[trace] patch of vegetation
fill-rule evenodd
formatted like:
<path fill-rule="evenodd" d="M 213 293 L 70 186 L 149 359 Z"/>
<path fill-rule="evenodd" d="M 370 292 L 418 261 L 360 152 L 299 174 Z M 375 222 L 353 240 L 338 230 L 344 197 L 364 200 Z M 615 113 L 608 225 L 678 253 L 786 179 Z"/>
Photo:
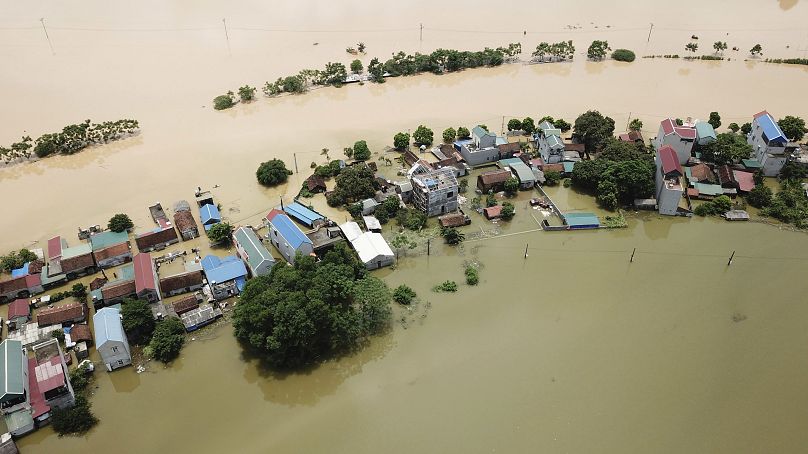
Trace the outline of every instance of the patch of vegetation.
<path fill-rule="evenodd" d="M 512 197 L 518 193 L 519 187 L 519 180 L 512 176 L 504 182 L 504 191 L 506 196 Z"/>
<path fill-rule="evenodd" d="M 207 233 L 209 239 L 213 244 L 220 245 L 229 245 L 232 241 L 233 226 L 226 222 L 219 222 L 221 223 L 214 224 Z"/>
<path fill-rule="evenodd" d="M 651 157 L 634 144 L 610 139 L 597 159 L 580 161 L 573 167 L 572 180 L 572 185 L 580 189 L 594 194 L 599 202 L 604 208 L 613 210 L 622 204 L 630 204 L 635 198 L 645 198 L 654 193 L 655 187 L 654 175 L 655 167 Z"/>
<path fill-rule="evenodd" d="M 248 102 L 253 100 L 257 89 L 248 85 L 244 85 L 238 89 L 239 98 L 243 102 Z"/>
<path fill-rule="evenodd" d="M 177 317 L 168 317 L 156 323 L 151 340 L 148 344 L 154 358 L 164 363 L 168 363 L 178 356 L 183 346 L 185 338 L 185 329 L 183 324 Z"/>
<path fill-rule="evenodd" d="M 767 59 L 764 61 L 768 63 L 783 64 L 807 65 L 808 65 L 808 59 L 804 58 L 790 58 L 786 59 Z"/>
<path fill-rule="evenodd" d="M 123 302 L 121 311 L 122 321 L 122 325 L 129 341 L 136 345 L 146 345 L 149 341 L 155 328 L 155 323 L 153 314 L 147 302 L 137 299 L 128 299 Z"/>
<path fill-rule="evenodd" d="M 569 40 L 550 44 L 546 42 L 541 42 L 536 48 L 532 55 L 537 60 L 541 62 L 550 61 L 559 61 L 572 60 L 574 57 L 575 48 L 572 41 Z"/>
<path fill-rule="evenodd" d="M 415 144 L 418 145 L 431 145 L 433 142 L 433 131 L 425 126 L 423 125 L 419 125 L 414 132 L 412 136 Z"/>
<path fill-rule="evenodd" d="M 410 230 L 417 231 L 422 229 L 427 225 L 428 218 L 424 212 L 411 208 L 399 209 L 396 219 L 399 226 Z"/>
<path fill-rule="evenodd" d="M 51 416 L 51 423 L 54 430 L 59 436 L 70 435 L 81 435 L 87 432 L 98 423 L 98 420 L 92 412 L 90 403 L 84 395 L 77 395 L 74 406 L 66 409 L 59 409 L 53 408 Z"/>
<path fill-rule="evenodd" d="M 732 208 L 732 201 L 727 195 L 721 195 L 710 201 L 702 203 L 694 209 L 694 214 L 699 216 L 718 215 L 722 215 Z"/>
<path fill-rule="evenodd" d="M 235 94 L 230 90 L 227 94 L 216 96 L 213 101 L 213 105 L 215 110 L 223 110 L 227 109 L 231 107 L 235 104 Z"/>
<path fill-rule="evenodd" d="M 440 233 L 442 237 L 443 237 L 447 244 L 452 245 L 456 245 L 461 243 L 465 239 L 465 235 L 457 229 L 453 227 L 442 227 Z"/>
<path fill-rule="evenodd" d="M 353 158 L 358 161 L 365 161 L 371 158 L 371 153 L 365 140 L 361 140 L 356 142 L 355 143 L 353 149 Z"/>
<path fill-rule="evenodd" d="M 398 303 L 404 305 L 410 305 L 417 295 L 415 291 L 411 288 L 405 284 L 401 284 L 395 289 L 393 293 L 393 299 Z"/>
<path fill-rule="evenodd" d="M 135 226 L 132 221 L 128 215 L 121 213 L 113 215 L 108 222 L 108 229 L 114 232 L 118 233 L 126 231 L 131 229 Z"/>
<path fill-rule="evenodd" d="M 587 51 L 587 56 L 589 59 L 598 61 L 603 60 L 611 49 L 608 44 L 608 41 L 594 40 L 590 45 Z"/>
<path fill-rule="evenodd" d="M 561 173 L 555 170 L 549 170 L 544 173 L 545 181 L 544 185 L 549 186 L 557 186 L 561 179 Z"/>
<path fill-rule="evenodd" d="M 765 196 L 761 197 L 760 203 L 767 203 L 761 206 L 761 215 L 774 218 L 802 229 L 808 228 L 808 197 L 802 187 L 799 180 L 782 180 L 780 190 L 767 200 Z"/>
<path fill-rule="evenodd" d="M 636 59 L 636 55 L 633 51 L 626 49 L 616 49 L 612 54 L 612 58 L 619 61 L 628 62 L 632 62 Z"/>
<path fill-rule="evenodd" d="M 467 265 L 464 272 L 467 284 L 473 286 L 479 284 L 479 273 L 478 268 L 472 265 Z"/>
<path fill-rule="evenodd" d="M 453 292 L 451 293 L 457 292 L 458 286 L 456 282 L 447 280 L 442 283 L 435 286 L 432 289 L 433 292 Z"/>
<path fill-rule="evenodd" d="M 505 201 L 507 202 L 503 202 L 502 207 L 500 214 L 501 219 L 508 221 L 512 219 L 515 215 L 515 208 L 512 203 Z"/>
<path fill-rule="evenodd" d="M 336 186 L 334 190 L 327 195 L 327 201 L 330 206 L 340 206 L 360 201 L 374 196 L 377 186 L 373 172 L 366 166 L 362 164 L 345 167 L 336 178 Z"/>
<path fill-rule="evenodd" d="M 393 141 L 395 148 L 402 151 L 408 147 L 410 139 L 410 135 L 408 133 L 400 132 L 395 134 Z"/>
<path fill-rule="evenodd" d="M 261 163 L 256 172 L 256 176 L 259 183 L 269 187 L 278 185 L 284 183 L 288 180 L 288 176 L 292 174 L 292 172 L 286 168 L 284 161 L 277 159 L 271 159 L 271 160 Z"/>
<path fill-rule="evenodd" d="M 39 258 L 34 253 L 27 249 L 23 248 L 18 251 L 13 251 L 0 258 L 0 267 L 3 271 L 10 272 L 21 267 L 26 263 L 37 260 Z"/>
<path fill-rule="evenodd" d="M 747 142 L 744 136 L 732 133 L 721 133 L 717 135 L 717 139 L 702 148 L 702 160 L 713 162 L 718 165 L 731 164 L 750 157 L 753 151 L 752 147 Z M 711 119 L 713 118 L 711 113 Z"/>
<path fill-rule="evenodd" d="M 624 228 L 628 226 L 627 222 L 625 218 L 622 213 L 617 214 L 619 215 L 613 216 L 606 216 L 605 219 L 604 226 L 611 229 L 616 228 Z"/>

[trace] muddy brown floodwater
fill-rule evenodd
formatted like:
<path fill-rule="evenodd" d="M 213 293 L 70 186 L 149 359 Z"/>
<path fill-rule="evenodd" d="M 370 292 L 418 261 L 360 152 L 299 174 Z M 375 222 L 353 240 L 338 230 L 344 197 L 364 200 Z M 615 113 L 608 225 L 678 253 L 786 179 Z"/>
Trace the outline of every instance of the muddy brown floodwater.
<path fill-rule="evenodd" d="M 496 130 L 510 117 L 554 115 L 569 120 L 591 107 L 614 117 L 620 130 L 633 118 L 643 119 L 649 138 L 664 116 L 705 118 L 712 109 L 721 112 L 724 124 L 749 121 L 752 114 L 766 108 L 776 116 L 808 114 L 796 88 L 808 86 L 807 69 L 743 61 L 748 48 L 760 41 L 767 57 L 804 57 L 808 49 L 806 1 L 712 1 L 690 6 L 674 2 L 518 2 L 507 6 L 458 2 L 229 2 L 218 5 L 150 0 L 119 6 L 100 1 L 23 3 L 0 0 L 0 78 L 0 96 L 5 102 L 0 143 L 9 144 L 23 134 L 39 135 L 85 119 L 138 118 L 143 131 L 136 137 L 68 156 L 0 169 L 0 189 L 6 209 L 0 229 L 0 251 L 42 245 L 47 238 L 60 233 L 75 243 L 75 227 L 104 223 L 114 212 L 128 212 L 141 231 L 151 225 L 147 205 L 191 198 L 196 186 L 213 187 L 230 222 L 255 223 L 281 196 L 296 193 L 312 161 L 323 162 L 322 147 L 334 158 L 357 139 L 366 139 L 374 152 L 381 152 L 395 132 L 426 124 L 438 133 L 447 126 L 487 124 Z M 297 374 L 278 376 L 243 358 L 227 324 L 198 334 L 174 364 L 138 375 L 131 368 L 110 374 L 99 372 L 92 403 L 102 423 L 85 437 L 61 439 L 45 428 L 19 441 L 23 452 L 100 452 L 114 446 L 117 452 L 666 452 L 801 452 L 808 443 L 804 423 L 808 418 L 808 338 L 804 270 L 808 236 L 757 223 L 732 224 L 710 219 L 663 219 L 653 215 L 631 216 L 627 230 L 573 233 L 522 232 L 536 229 L 539 212 L 529 209 L 522 193 L 514 222 L 494 226 L 476 215 L 460 250 L 433 246 L 430 258 L 413 251 L 395 269 L 378 272 L 391 286 L 407 282 L 422 298 L 413 310 L 396 309 L 396 327 L 355 355 Z M 305 95 L 253 102 L 219 113 L 209 107 L 214 96 L 247 83 L 254 85 L 330 61 L 351 61 L 344 48 L 364 40 L 370 57 L 441 47 L 474 49 L 520 41 L 528 53 L 538 42 L 573 39 L 579 51 L 573 64 L 509 65 L 448 75 L 399 78 L 384 84 L 321 89 Z M 582 53 L 594 38 L 645 54 L 681 53 L 694 33 L 705 55 L 717 39 L 744 50 L 726 53 L 733 61 L 707 62 L 639 59 L 631 64 L 586 62 Z M 275 156 L 301 168 L 286 187 L 264 190 L 254 181 L 257 164 Z M 441 279 L 461 280 L 464 262 L 481 262 L 481 285 L 444 296 L 428 290 Z M 551 194 L 566 209 L 594 210 L 592 199 L 558 187 Z M 55 55 L 51 54 L 38 18 L 45 18 Z M 231 42 L 226 42 L 221 18 L 226 18 Z M 732 250 L 738 251 L 732 266 L 725 265 Z"/>

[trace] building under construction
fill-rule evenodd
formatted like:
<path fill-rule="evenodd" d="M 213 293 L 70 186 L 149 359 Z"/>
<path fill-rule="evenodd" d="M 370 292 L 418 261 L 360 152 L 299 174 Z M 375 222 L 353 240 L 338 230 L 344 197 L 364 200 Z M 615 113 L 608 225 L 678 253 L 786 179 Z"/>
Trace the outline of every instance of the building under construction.
<path fill-rule="evenodd" d="M 448 168 L 443 168 L 419 174 L 413 174 L 411 178 L 412 180 L 413 192 L 412 201 L 415 207 L 431 217 L 448 213 L 455 211 L 458 207 L 458 183 L 452 170 Z"/>

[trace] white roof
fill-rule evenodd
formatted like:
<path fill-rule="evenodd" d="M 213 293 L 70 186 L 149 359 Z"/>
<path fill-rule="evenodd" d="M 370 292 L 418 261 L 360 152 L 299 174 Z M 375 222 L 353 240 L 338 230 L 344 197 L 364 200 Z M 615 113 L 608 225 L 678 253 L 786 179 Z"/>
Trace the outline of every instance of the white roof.
<path fill-rule="evenodd" d="M 362 235 L 361 227 L 355 222 L 351 221 L 340 225 L 339 226 L 348 241 L 353 242 L 353 240 Z"/>
<path fill-rule="evenodd" d="M 373 216 L 362 216 L 363 219 L 367 228 L 371 230 L 381 230 L 381 224 L 379 220 L 375 217 Z"/>
<path fill-rule="evenodd" d="M 373 232 L 365 232 L 351 242 L 358 255 L 363 263 L 370 263 L 380 256 L 394 257 L 393 252 L 381 234 Z"/>

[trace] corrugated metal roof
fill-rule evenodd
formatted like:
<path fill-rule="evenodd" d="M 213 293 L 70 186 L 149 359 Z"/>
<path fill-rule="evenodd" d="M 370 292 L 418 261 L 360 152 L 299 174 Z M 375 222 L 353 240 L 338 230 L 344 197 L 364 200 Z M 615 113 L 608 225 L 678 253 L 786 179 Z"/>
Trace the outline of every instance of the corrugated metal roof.
<path fill-rule="evenodd" d="M 351 221 L 341 224 L 340 223 L 339 227 L 345 236 L 347 240 L 351 242 L 355 239 L 362 235 L 362 231 L 358 223 Z"/>
<path fill-rule="evenodd" d="M 62 250 L 62 254 L 61 256 L 63 260 L 91 253 L 92 251 L 92 247 L 90 243 L 82 243 L 82 244 L 75 246 L 64 248 Z"/>
<path fill-rule="evenodd" d="M 17 299 L 8 305 L 8 319 L 11 319 L 19 317 L 26 317 L 30 316 L 31 311 L 28 299 Z"/>
<path fill-rule="evenodd" d="M 701 121 L 696 123 L 695 127 L 697 135 L 700 140 L 709 137 L 716 140 L 716 134 L 714 129 L 711 124 Z"/>
<path fill-rule="evenodd" d="M 111 307 L 105 307 L 96 312 L 93 317 L 95 343 L 97 347 L 102 347 L 107 341 L 122 342 L 129 346 L 123 329 L 119 310 Z"/>
<path fill-rule="evenodd" d="M 268 222 L 273 226 L 292 248 L 297 249 L 303 244 L 307 243 L 311 244 L 311 240 L 301 231 L 287 215 L 282 213 L 276 215 Z"/>
<path fill-rule="evenodd" d="M 202 261 L 202 265 L 209 283 L 220 283 L 230 281 L 236 279 L 243 278 L 247 275 L 247 271 L 245 265 L 241 260 L 234 256 L 228 256 L 221 258 L 211 255 L 207 255 Z"/>
<path fill-rule="evenodd" d="M 139 293 L 143 290 L 149 289 L 156 290 L 157 286 L 155 275 L 154 264 L 149 253 L 140 253 L 134 256 L 133 263 L 135 275 L 136 292 Z"/>
<path fill-rule="evenodd" d="M 745 168 L 753 168 L 757 169 L 762 168 L 762 166 L 760 162 L 755 159 L 743 159 L 742 162 Z"/>
<path fill-rule="evenodd" d="M 394 255 L 388 244 L 384 239 L 381 234 L 373 232 L 365 232 L 351 242 L 359 257 L 363 263 L 368 263 L 380 256 L 393 257 Z"/>
<path fill-rule="evenodd" d="M 120 232 L 106 231 L 90 236 L 90 243 L 93 251 L 97 251 L 108 247 L 114 245 L 127 242 L 129 238 L 127 231 Z"/>
<path fill-rule="evenodd" d="M 720 185 L 712 184 L 699 183 L 695 183 L 693 187 L 698 190 L 699 194 L 709 195 L 714 196 L 718 196 L 723 194 L 723 189 Z"/>
<path fill-rule="evenodd" d="M 283 207 L 283 209 L 288 215 L 309 226 L 312 226 L 315 221 L 324 219 L 324 216 L 297 202 L 294 202 Z"/>
<path fill-rule="evenodd" d="M 667 174 L 674 171 L 678 171 L 682 175 L 682 169 L 680 164 L 675 150 L 669 145 L 665 145 L 658 150 L 659 158 L 661 162 L 662 169 L 664 174 Z"/>
<path fill-rule="evenodd" d="M 247 254 L 247 259 L 251 268 L 255 271 L 264 261 L 268 261 L 274 265 L 275 259 L 259 239 L 251 228 L 245 227 L 239 227 L 234 233 L 234 237 L 236 241 Z"/>
<path fill-rule="evenodd" d="M 362 216 L 364 222 L 367 228 L 371 230 L 379 230 L 382 228 L 380 222 L 376 217 L 372 216 Z"/>
<path fill-rule="evenodd" d="M 23 360 L 22 341 L 7 339 L 0 344 L 0 402 L 22 395 L 25 391 L 24 382 Z"/>
<path fill-rule="evenodd" d="M 778 142 L 787 142 L 788 140 L 771 115 L 768 112 L 764 111 L 759 113 L 754 117 L 763 130 L 764 133 L 769 142 L 773 141 Z"/>
<path fill-rule="evenodd" d="M 556 129 L 554 125 L 548 121 L 547 122 L 546 120 L 539 123 L 538 128 L 539 129 L 544 131 L 549 130 Z"/>
<path fill-rule="evenodd" d="M 596 227 L 600 225 L 598 217 L 595 214 L 582 212 L 583 213 L 569 213 L 563 214 L 567 224 L 572 228 L 591 227 Z"/>
<path fill-rule="evenodd" d="M 516 173 L 520 183 L 530 183 L 535 182 L 535 177 L 533 173 L 527 165 L 520 161 L 517 163 L 510 164 L 510 168 Z"/>
<path fill-rule="evenodd" d="M 557 136 L 556 135 L 552 135 L 547 138 L 547 142 L 549 147 L 554 148 L 561 147 L 559 148 L 564 148 L 564 145 L 562 140 Z"/>
<path fill-rule="evenodd" d="M 737 181 L 740 191 L 748 192 L 755 188 L 754 175 L 749 172 L 735 170 L 733 171 L 736 182 Z"/>
<path fill-rule="evenodd" d="M 567 173 L 572 173 L 576 162 L 568 162 L 566 161 L 562 163 L 564 168 L 564 172 Z"/>
<path fill-rule="evenodd" d="M 218 209 L 215 205 L 209 204 L 205 204 L 200 209 L 200 217 L 202 224 L 206 226 L 206 230 L 208 226 L 216 223 L 221 222 L 221 217 L 220 213 Z"/>

